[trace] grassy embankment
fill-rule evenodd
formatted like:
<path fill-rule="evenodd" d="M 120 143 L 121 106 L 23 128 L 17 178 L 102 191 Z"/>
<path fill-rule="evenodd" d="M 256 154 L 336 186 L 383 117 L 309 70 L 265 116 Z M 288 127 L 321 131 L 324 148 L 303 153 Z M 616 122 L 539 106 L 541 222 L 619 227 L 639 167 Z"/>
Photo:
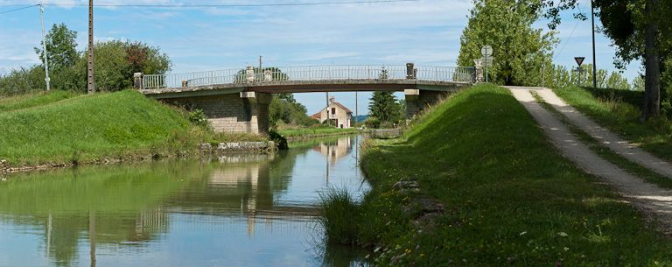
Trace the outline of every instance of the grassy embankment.
<path fill-rule="evenodd" d="M 601 89 L 594 92 L 577 87 L 568 87 L 554 90 L 562 99 L 596 121 L 598 123 L 617 133 L 622 137 L 638 145 L 643 149 L 665 159 L 672 160 L 672 121 L 662 118 L 642 123 L 639 120 L 640 114 L 640 108 L 643 97 L 643 92 Z"/>
<path fill-rule="evenodd" d="M 376 248 L 371 256 L 382 265 L 409 266 L 443 266 L 447 265 L 490 266 L 516 265 L 523 266 L 672 266 L 672 242 L 647 224 L 637 211 L 596 178 L 581 171 L 557 153 L 528 113 L 506 90 L 488 85 L 482 85 L 462 92 L 444 102 L 406 133 L 403 140 L 379 142 L 366 149 L 363 159 L 363 167 L 373 188 L 360 206 L 342 200 L 334 202 L 331 212 L 348 207 L 350 211 L 342 223 L 356 221 L 356 228 L 339 227 L 348 232 L 329 239 L 345 243 L 352 242 Z M 416 204 L 422 198 L 436 199 L 445 206 L 445 211 L 433 216 L 421 216 Z M 401 193 L 393 189 L 393 184 L 402 179 L 418 180 L 422 193 Z M 410 207 L 411 212 L 403 212 L 404 207 Z M 338 224 L 338 218 L 331 223 Z"/>
<path fill-rule="evenodd" d="M 354 134 L 358 133 L 358 129 L 354 128 L 342 129 L 332 127 L 320 126 L 319 127 L 299 128 L 294 128 L 280 129 L 276 132 L 289 139 L 297 139 L 304 138 L 325 136 L 336 135 L 341 135 Z"/>
<path fill-rule="evenodd" d="M 93 163 L 103 159 L 126 160 L 158 155 L 175 155 L 195 152 L 201 142 L 240 140 L 263 138 L 246 135 L 217 135 L 206 129 L 191 125 L 183 112 L 147 98 L 135 91 L 124 91 L 113 93 L 103 93 L 92 95 L 76 95 L 58 91 L 49 93 L 19 96 L 0 100 L 0 159 L 8 160 L 11 166 L 27 166 Z"/>

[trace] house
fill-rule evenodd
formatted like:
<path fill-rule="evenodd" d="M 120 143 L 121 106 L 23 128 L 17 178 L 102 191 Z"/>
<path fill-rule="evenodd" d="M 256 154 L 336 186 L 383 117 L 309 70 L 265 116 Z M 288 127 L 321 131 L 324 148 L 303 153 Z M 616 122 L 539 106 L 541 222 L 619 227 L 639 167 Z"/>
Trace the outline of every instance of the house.
<path fill-rule="evenodd" d="M 336 101 L 334 96 L 329 99 L 329 106 L 323 109 L 319 112 L 311 116 L 313 118 L 317 120 L 321 123 L 323 123 L 328 120 L 330 121 L 330 125 L 334 126 L 337 128 L 352 128 L 351 120 L 352 122 L 352 111 L 351 111 L 343 105 Z"/>

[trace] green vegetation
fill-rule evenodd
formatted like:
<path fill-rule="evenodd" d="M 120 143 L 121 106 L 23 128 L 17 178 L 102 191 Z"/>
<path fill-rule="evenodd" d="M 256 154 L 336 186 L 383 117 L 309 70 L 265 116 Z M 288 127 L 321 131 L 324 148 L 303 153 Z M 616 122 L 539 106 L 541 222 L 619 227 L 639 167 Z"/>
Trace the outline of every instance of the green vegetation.
<path fill-rule="evenodd" d="M 303 128 L 287 128 L 276 131 L 283 136 L 287 138 L 312 137 L 318 136 L 337 135 L 341 135 L 358 133 L 358 129 L 352 128 L 343 129 L 325 126 L 313 126 L 315 127 Z"/>
<path fill-rule="evenodd" d="M 554 151 L 532 118 L 507 90 L 488 85 L 481 85 L 451 97 L 406 133 L 404 140 L 367 143 L 362 164 L 374 189 L 365 198 L 357 217 L 358 245 L 375 247 L 372 257 L 381 265 L 408 266 L 439 266 L 449 264 L 476 266 L 524 265 L 529 266 L 663 266 L 672 264 L 672 242 L 646 224 L 639 213 L 608 187 L 596 182 L 596 178 L 584 173 Z M 428 215 L 418 208 L 419 199 L 437 199 L 445 207 L 445 211 Z M 401 179 L 418 181 L 422 193 L 402 193 L 392 188 Z"/>
<path fill-rule="evenodd" d="M 577 87 L 568 87 L 554 90 L 556 94 L 583 113 L 592 118 L 598 123 L 610 129 L 624 138 L 638 145 L 643 149 L 661 157 L 672 160 L 672 121 L 663 117 L 643 123 L 639 121 L 639 116 L 641 112 L 636 103 L 641 103 L 643 96 L 642 92 L 625 91 L 615 90 L 599 90 L 597 91 L 587 90 Z"/>
<path fill-rule="evenodd" d="M 45 105 L 63 100 L 77 96 L 77 94 L 75 93 L 64 91 L 54 91 L 49 93 L 45 92 L 35 93 L 26 95 L 3 98 L 0 98 L 0 112 L 16 110 Z"/>
<path fill-rule="evenodd" d="M 266 140 L 265 136 L 246 134 L 217 134 L 208 128 L 190 124 L 187 113 L 181 110 L 169 108 L 134 91 L 126 91 L 93 95 L 76 95 L 66 92 L 54 91 L 50 93 L 28 95 L 0 100 L 0 110 L 12 110 L 0 113 L 0 159 L 7 159 L 12 166 L 52 164 L 77 164 L 109 158 L 116 159 L 153 155 L 177 155 L 195 152 L 201 142 L 257 141 Z"/>
<path fill-rule="evenodd" d="M 377 91 L 373 93 L 369 107 L 369 111 L 370 115 L 364 123 L 368 128 L 393 128 L 397 124 L 405 120 L 406 118 L 406 109 L 404 100 L 398 101 L 392 92 L 387 92 Z"/>
<path fill-rule="evenodd" d="M 308 127 L 319 123 L 318 121 L 307 115 L 307 110 L 305 106 L 295 100 L 293 94 L 287 93 L 274 95 L 271 103 L 269 106 L 269 117 L 272 128 L 297 126 L 302 127 Z"/>
<path fill-rule="evenodd" d="M 492 66 L 489 70 L 489 80 L 495 83 L 511 85 L 528 85 L 537 84 L 541 75 L 542 66 L 547 66 L 551 65 L 553 45 L 558 42 L 552 31 L 545 32 L 541 29 L 534 29 L 533 25 L 541 15 L 540 11 L 535 9 L 539 4 L 539 0 L 510 1 L 505 0 L 474 0 L 474 7 L 471 11 L 467 27 L 463 31 L 460 41 L 461 45 L 458 61 L 458 66 L 474 66 L 474 60 L 482 58 L 481 48 L 486 45 L 492 46 L 495 59 Z"/>
<path fill-rule="evenodd" d="M 342 244 L 355 245 L 357 241 L 359 232 L 357 228 L 357 224 L 351 222 L 360 220 L 356 216 L 362 213 L 359 211 L 360 207 L 356 202 L 353 197 L 347 189 L 330 187 L 320 193 L 321 215 L 318 220 L 328 235 L 326 241 L 333 243 Z"/>
<path fill-rule="evenodd" d="M 96 59 L 96 85 L 98 90 L 105 91 L 117 91 L 126 89 L 133 86 L 133 73 L 137 72 L 150 73 L 163 73 L 171 69 L 171 62 L 168 56 L 160 51 L 158 47 L 152 47 L 140 42 L 110 40 L 96 43 L 96 48 L 94 52 Z M 85 51 L 77 52 L 76 47 L 77 32 L 70 30 L 63 24 L 54 24 L 46 37 L 51 84 L 51 89 L 76 91 L 83 92 L 87 87 L 87 55 Z M 23 94 L 34 91 L 41 91 L 46 89 L 44 66 L 44 59 L 42 64 L 15 70 L 4 76 L 0 76 L 0 95 L 12 95 Z M 42 46 L 35 48 L 36 53 L 43 59 Z"/>

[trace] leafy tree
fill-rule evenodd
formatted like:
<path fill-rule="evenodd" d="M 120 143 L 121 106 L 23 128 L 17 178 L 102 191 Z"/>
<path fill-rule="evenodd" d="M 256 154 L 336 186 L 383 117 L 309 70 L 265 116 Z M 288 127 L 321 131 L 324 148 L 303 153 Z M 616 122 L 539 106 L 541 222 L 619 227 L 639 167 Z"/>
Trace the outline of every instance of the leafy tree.
<path fill-rule="evenodd" d="M 382 123 L 388 122 L 389 123 L 395 123 L 399 121 L 400 111 L 401 107 L 396 98 L 392 92 L 387 92 L 377 91 L 374 92 L 369 105 L 369 111 L 371 116 L 376 118 Z"/>
<path fill-rule="evenodd" d="M 474 0 L 474 7 L 470 13 L 468 25 L 464 30 L 460 40 L 461 44 L 460 53 L 458 59 L 458 66 L 474 66 L 473 60 L 481 58 L 481 49 L 485 44 L 493 47 L 495 60 L 493 66 L 489 70 L 490 80 L 496 83 L 501 83 L 509 85 L 531 85 L 540 83 L 541 70 L 551 65 L 553 44 L 558 43 L 553 32 L 544 33 L 542 29 L 536 29 L 532 27 L 541 15 L 540 10 L 533 7 L 541 4 L 541 0 L 522 0 L 518 1 L 502 0 Z"/>
<path fill-rule="evenodd" d="M 607 88 L 613 89 L 630 90 L 630 85 L 628 82 L 627 78 L 623 77 L 620 72 L 619 72 L 613 71 L 615 72 L 612 72 L 607 81 L 606 89 Z"/>
<path fill-rule="evenodd" d="M 77 35 L 76 31 L 69 30 L 65 24 L 54 24 L 46 36 L 46 42 L 49 68 L 50 72 L 51 86 L 56 89 L 68 90 L 77 88 L 78 84 L 74 82 L 77 76 L 73 69 L 79 58 L 79 56 L 76 50 L 77 45 L 76 41 Z M 33 48 L 42 61 L 42 67 L 44 67 L 44 53 L 42 46 Z"/>
<path fill-rule="evenodd" d="M 644 91 L 645 89 L 645 83 L 644 79 L 641 75 L 637 75 L 633 80 L 632 82 L 631 89 L 635 91 Z"/>
<path fill-rule="evenodd" d="M 76 62 L 78 58 L 78 54 L 76 49 L 77 43 L 76 44 L 77 32 L 75 31 L 69 30 L 65 24 L 59 24 L 61 25 L 54 24 L 53 26 L 46 36 L 46 45 L 48 52 L 48 61 L 50 70 L 57 72 L 63 69 L 72 67 Z M 44 66 L 44 53 L 42 46 L 33 48 L 41 60 Z"/>
<path fill-rule="evenodd" d="M 133 86 L 133 74 L 136 72 L 149 73 L 165 73 L 171 69 L 172 64 L 169 58 L 165 53 L 161 53 L 158 47 L 152 47 L 139 42 L 130 42 L 126 41 L 112 40 L 113 41 L 98 42 L 94 51 L 95 60 L 96 81 L 96 85 L 99 90 L 106 91 L 113 91 L 122 90 Z M 87 63 L 86 52 L 82 52 L 75 67 L 77 74 L 73 79 L 78 83 L 77 88 L 85 88 L 86 83 Z"/>

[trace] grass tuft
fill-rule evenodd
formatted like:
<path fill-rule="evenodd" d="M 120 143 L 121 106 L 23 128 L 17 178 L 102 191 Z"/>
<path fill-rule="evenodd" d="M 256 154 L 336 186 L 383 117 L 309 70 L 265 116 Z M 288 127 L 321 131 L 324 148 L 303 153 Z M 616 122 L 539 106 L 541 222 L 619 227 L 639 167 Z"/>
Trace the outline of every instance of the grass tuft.
<path fill-rule="evenodd" d="M 345 188 L 328 187 L 325 191 L 320 192 L 319 196 L 321 205 L 321 215 L 318 220 L 323 227 L 328 242 L 345 245 L 353 245 L 357 244 L 359 232 L 357 223 L 360 215 L 360 207 L 350 192 Z"/>

